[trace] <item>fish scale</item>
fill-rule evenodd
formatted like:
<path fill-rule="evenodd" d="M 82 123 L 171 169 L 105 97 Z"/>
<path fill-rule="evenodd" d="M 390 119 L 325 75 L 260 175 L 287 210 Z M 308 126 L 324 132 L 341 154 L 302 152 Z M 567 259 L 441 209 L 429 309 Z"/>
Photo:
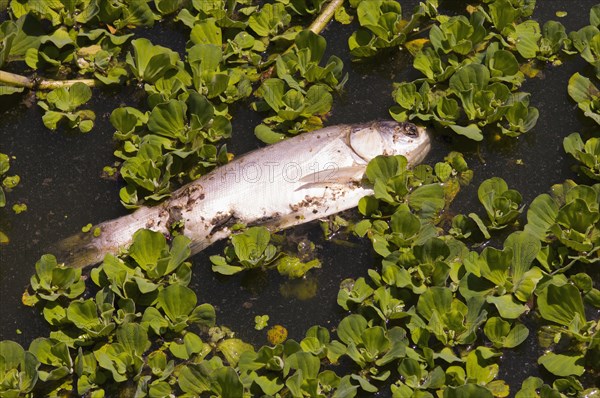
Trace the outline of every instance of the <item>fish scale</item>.
<path fill-rule="evenodd" d="M 357 206 L 361 197 L 372 194 L 372 188 L 362 180 L 368 161 L 377 155 L 405 155 L 410 166 L 422 161 L 429 149 L 429 137 L 426 131 L 410 123 L 381 121 L 366 124 L 333 126 L 300 135 L 244 155 L 173 192 L 172 196 L 160 205 L 152 207 L 141 207 L 129 215 L 96 225 L 101 231 L 100 236 L 94 237 L 90 234 L 78 234 L 59 243 L 58 258 L 73 266 L 82 267 L 100 262 L 107 253 L 116 254 L 130 245 L 134 232 L 141 228 L 147 228 L 168 235 L 174 225 L 191 240 L 191 252 L 195 254 L 213 243 L 230 235 L 232 224 L 261 225 L 275 231 L 325 217 Z"/>

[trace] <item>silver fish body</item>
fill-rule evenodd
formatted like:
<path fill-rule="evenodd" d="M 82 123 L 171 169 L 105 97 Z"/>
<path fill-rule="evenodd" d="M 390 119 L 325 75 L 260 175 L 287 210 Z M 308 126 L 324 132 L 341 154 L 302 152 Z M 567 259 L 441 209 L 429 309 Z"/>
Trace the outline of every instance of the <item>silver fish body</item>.
<path fill-rule="evenodd" d="M 425 130 L 410 123 L 398 123 L 389 120 L 358 125 L 338 125 L 303 134 L 244 155 L 175 191 L 169 199 L 157 206 L 140 208 L 129 215 L 97 225 L 101 231 L 100 236 L 76 235 L 61 242 L 58 247 L 65 253 L 61 259 L 71 266 L 82 267 L 100 262 L 107 253 L 115 254 L 130 245 L 135 231 L 146 228 L 168 234 L 173 226 L 178 226 L 183 234 L 190 238 L 192 255 L 197 253 L 216 241 L 231 235 L 232 224 L 263 225 L 275 231 L 328 216 L 357 206 L 361 197 L 372 194 L 372 189 L 363 183 L 362 179 L 368 162 L 377 155 L 405 155 L 410 167 L 422 161 L 430 149 L 430 138 Z"/>

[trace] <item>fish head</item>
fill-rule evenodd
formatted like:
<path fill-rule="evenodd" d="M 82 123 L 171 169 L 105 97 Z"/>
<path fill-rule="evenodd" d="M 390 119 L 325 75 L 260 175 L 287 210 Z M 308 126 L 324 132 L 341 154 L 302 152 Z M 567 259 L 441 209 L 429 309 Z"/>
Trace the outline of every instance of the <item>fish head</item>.
<path fill-rule="evenodd" d="M 430 135 L 426 129 L 409 122 L 383 121 L 378 121 L 373 123 L 356 127 L 350 133 L 349 140 L 352 150 L 359 156 L 367 162 L 379 155 L 402 155 L 406 157 L 410 166 L 420 163 L 428 153 L 430 149 Z"/>

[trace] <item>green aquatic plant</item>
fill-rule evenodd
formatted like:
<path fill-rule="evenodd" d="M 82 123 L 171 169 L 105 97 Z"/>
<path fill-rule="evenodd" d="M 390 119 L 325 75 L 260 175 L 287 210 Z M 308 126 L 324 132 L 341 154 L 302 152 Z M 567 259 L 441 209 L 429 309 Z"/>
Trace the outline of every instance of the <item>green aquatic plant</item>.
<path fill-rule="evenodd" d="M 553 187 L 552 195 L 546 194 L 540 195 L 533 200 L 527 212 L 528 221 L 525 226 L 525 230 L 548 244 L 538 256 L 538 260 L 548 271 L 565 266 L 564 262 L 568 259 L 562 252 L 574 251 L 572 259 L 576 261 L 597 262 L 597 250 L 600 245 L 599 236 L 599 193 L 600 185 L 596 184 L 592 186 L 578 185 L 572 181 L 568 181 L 561 185 L 557 185 Z M 556 241 L 560 242 L 560 246 L 550 244 Z"/>
<path fill-rule="evenodd" d="M 298 278 L 303 277 L 311 268 L 320 267 L 320 263 L 318 259 L 314 259 L 306 262 L 299 258 L 293 255 L 284 254 L 277 246 L 272 243 L 271 235 L 267 228 L 259 226 L 255 227 L 251 227 L 239 233 L 235 234 L 230 238 L 231 244 L 225 248 L 225 256 L 215 255 L 210 257 L 213 271 L 227 275 L 231 275 L 246 270 L 258 268 L 265 268 L 276 267 L 279 273 L 287 276 L 291 278 Z"/>
<path fill-rule="evenodd" d="M 36 274 L 31 277 L 30 284 L 33 294 L 25 294 L 24 299 L 27 305 L 33 305 L 40 301 L 51 302 L 57 301 L 61 298 L 73 299 L 79 297 L 85 291 L 85 284 L 81 277 L 81 271 L 71 268 L 65 267 L 57 262 L 56 258 L 52 255 L 44 255 L 36 264 Z"/>
<path fill-rule="evenodd" d="M 275 69 L 278 77 L 264 80 L 255 93 L 260 99 L 252 104 L 254 110 L 275 112 L 255 128 L 255 133 L 259 139 L 267 143 L 272 143 L 285 138 L 286 134 L 296 134 L 322 127 L 322 119 L 331 109 L 333 98 L 330 92 L 341 90 L 348 76 L 343 76 L 343 62 L 337 56 L 331 56 L 324 67 L 319 65 L 323 58 L 326 46 L 325 39 L 309 30 L 305 30 L 296 35 L 293 50 L 278 57 L 275 62 Z"/>
<path fill-rule="evenodd" d="M 17 397 L 31 392 L 35 386 L 39 378 L 38 371 L 40 364 L 35 355 L 28 351 L 26 351 L 16 342 L 4 340 L 0 342 L 0 351 L 2 354 L 0 357 L 0 392 L 9 397 Z"/>
<path fill-rule="evenodd" d="M 73 129 L 77 128 L 83 133 L 87 133 L 93 128 L 95 117 L 95 113 L 91 110 L 75 110 L 89 101 L 92 95 L 91 90 L 88 86 L 82 83 L 76 83 L 69 87 L 62 87 L 51 91 L 45 96 L 44 100 L 38 101 L 38 104 L 45 112 L 42 118 L 44 125 L 51 130 L 56 130 L 60 121 L 65 121 L 68 128 Z"/>
<path fill-rule="evenodd" d="M 342 281 L 336 299 L 346 316 L 330 328 L 314 326 L 298 341 L 287 338 L 287 330 L 276 324 L 269 345 L 255 347 L 237 338 L 229 328 L 217 326 L 214 306 L 199 302 L 192 280 L 189 239 L 179 234 L 169 239 L 151 230 L 138 230 L 130 247 L 117 255 L 110 255 L 87 275 L 59 264 L 53 256 L 42 256 L 23 302 L 36 306 L 51 327 L 50 335 L 33 340 L 27 350 L 11 341 L 0 342 L 0 396 L 115 396 L 131 392 L 138 396 L 352 396 L 389 392 L 396 397 L 476 397 L 589 396 L 599 393 L 580 375 L 599 372 L 598 324 L 585 306 L 600 307 L 600 294 L 587 270 L 599 260 L 599 186 L 566 182 L 535 198 L 527 209 L 527 224 L 522 228 L 523 197 L 498 176 L 479 183 L 478 196 L 488 218 L 453 213 L 450 205 L 460 189 L 474 177 L 462 154 L 454 152 L 434 165 L 420 165 L 408 171 L 405 157 L 378 157 L 367 166 L 365 184 L 372 184 L 374 194 L 359 201 L 360 222 L 349 223 L 355 234 L 370 239 L 375 261 L 366 276 Z M 0 24 L 0 67 L 21 60 L 53 77 L 95 78 L 58 88 L 55 81 L 35 82 L 1 72 L 1 95 L 29 89 L 58 89 L 46 101 L 46 106 L 70 122 L 88 92 L 81 84 L 128 84 L 146 100 L 111 112 L 124 187 L 119 194 L 125 207 L 163 200 L 177 186 L 227 162 L 231 156 L 220 142 L 231 134 L 230 111 L 254 94 L 254 106 L 265 117 L 255 132 L 264 142 L 272 142 L 322 125 L 346 79 L 340 57 L 325 58 L 325 39 L 302 25 L 326 5 L 323 1 L 282 0 L 257 4 L 247 0 L 197 1 L 161 0 L 114 3 L 83 0 L 69 4 L 42 2 L 36 10 L 32 1 L 11 1 L 11 20 Z M 352 1 L 360 28 L 349 39 L 352 56 L 374 55 L 383 49 L 406 48 L 414 53 L 413 66 L 423 76 L 397 85 L 391 114 L 398 120 L 423 120 L 480 141 L 491 129 L 513 137 L 533 129 L 539 112 L 529 105 L 529 94 L 517 91 L 536 62 L 561 63 L 563 52 L 577 51 L 597 70 L 599 6 L 592 8 L 589 27 L 567 35 L 561 23 L 530 20 L 534 0 L 484 0 L 467 7 L 468 15 L 439 15 L 437 1 L 422 2 L 406 20 L 397 1 Z M 263 227 L 251 227 L 232 236 L 223 256 L 212 256 L 213 270 L 226 275 L 253 268 L 274 268 L 297 279 L 320 262 L 282 252 L 278 239 Z M 518 392 L 498 378 L 502 355 L 508 350 L 530 342 L 535 334 L 545 351 L 537 363 L 555 376 L 550 385 L 529 377 Z M 189 39 L 182 53 L 152 43 L 130 28 L 151 25 L 160 18 L 176 20 Z M 598 112 L 596 82 L 576 74 L 567 89 L 581 108 L 593 119 Z M 582 171 L 591 177 L 598 173 L 594 137 L 584 144 L 579 136 L 569 136 L 565 142 L 566 151 L 582 162 Z M 529 321 L 535 313 L 542 325 L 535 331 Z M 0 171 L 8 171 L 8 157 L 0 158 Z M 76 123 L 87 129 L 91 124 L 81 117 Z M 13 187 L 18 180 L 10 177 L 3 187 Z"/>
<path fill-rule="evenodd" d="M 578 52 L 582 58 L 590 64 L 595 69 L 595 79 L 593 80 L 582 75 L 578 72 L 572 75 L 569 81 L 568 90 L 569 95 L 577 104 L 579 108 L 583 111 L 585 116 L 589 117 L 600 124 L 600 92 L 597 87 L 597 82 L 600 76 L 600 7 L 597 5 L 590 10 L 589 20 L 590 24 L 576 31 L 569 34 L 573 49 L 572 52 Z"/>
<path fill-rule="evenodd" d="M 40 367 L 28 376 L 36 385 L 20 385 L 23 391 L 63 391 L 76 374 L 79 394 L 109 392 L 133 378 L 137 390 L 151 395 L 208 392 L 238 397 L 250 392 L 263 394 L 324 392 L 353 395 L 360 390 L 375 394 L 383 381 L 392 381 L 391 390 L 394 394 L 429 394 L 495 396 L 508 394 L 508 385 L 497 379 L 500 350 L 514 347 L 526 340 L 530 331 L 517 320 L 536 293 L 540 317 L 554 324 L 543 329 L 540 339 L 555 343 L 561 339 L 576 339 L 581 342 L 575 350 L 553 352 L 540 357 L 540 364 L 560 377 L 580 374 L 583 364 L 593 360 L 597 350 L 595 321 L 586 321 L 582 296 L 599 304 L 591 278 L 580 275 L 573 276 L 571 285 L 559 274 L 540 282 L 545 272 L 535 264 L 542 243 L 528 232 L 515 232 L 506 239 L 503 250 L 487 248 L 479 255 L 454 238 L 432 229 L 403 205 L 386 222 L 385 213 L 373 216 L 372 226 L 387 222 L 398 235 L 381 236 L 399 249 L 383 252 L 373 243 L 382 260 L 381 268 L 369 270 L 368 278 L 343 281 L 338 294 L 338 304 L 351 313 L 338 323 L 334 337 L 327 329 L 315 325 L 300 342 L 289 340 L 256 349 L 236 338 L 225 328 L 215 328 L 215 310 L 208 304 L 197 305 L 196 293 L 186 286 L 190 279 L 188 239 L 179 235 L 169 244 L 160 233 L 138 230 L 128 251 L 117 257 L 108 255 L 100 267 L 92 271 L 91 279 L 100 289 L 94 299 L 78 299 L 76 295 L 56 291 L 44 305 L 44 314 L 55 329 L 48 338 L 35 339 L 28 351 L 30 368 Z M 238 235 L 233 252 L 248 264 L 274 259 L 266 231 L 256 227 Z M 390 178 L 406 172 L 396 164 L 374 161 L 370 175 Z M 478 346 L 470 350 L 451 350 L 471 345 L 482 332 L 495 348 Z M 361 370 L 338 375 L 336 364 L 349 360 Z M 63 268 L 45 256 L 40 263 L 48 263 L 51 270 Z M 157 348 L 150 345 L 151 336 L 161 336 Z M 16 362 L 7 368 L 8 372 L 20 371 Z M 83 283 L 78 274 L 68 279 Z M 557 368 L 558 363 L 566 363 L 570 366 Z"/>
<path fill-rule="evenodd" d="M 390 114 L 397 120 L 419 119 L 425 121 L 433 121 L 471 139 L 478 141 L 483 139 L 485 126 L 496 126 L 507 136 L 516 136 L 531 130 L 535 125 L 539 115 L 538 110 L 529 106 L 529 94 L 516 91 L 525 78 L 519 64 L 520 59 L 548 61 L 558 64 L 560 51 L 567 48 L 570 42 L 563 26 L 559 22 L 549 21 L 541 29 L 537 21 L 529 20 L 535 2 L 513 2 L 506 0 L 496 0 L 474 7 L 469 6 L 469 18 L 462 15 L 437 17 L 429 32 L 429 39 L 419 44 L 414 51 L 413 67 L 421 72 L 425 77 L 412 82 L 399 83 L 393 94 L 396 104 L 390 108 Z"/>
<path fill-rule="evenodd" d="M 401 4 L 395 1 L 379 0 L 375 1 L 350 1 L 351 6 L 356 7 L 356 13 L 360 27 L 348 39 L 349 52 L 355 57 L 371 57 L 383 49 L 402 46 L 407 40 L 408 36 L 416 29 L 422 21 L 437 16 L 438 0 L 428 0 L 419 4 L 412 14 L 410 20 L 403 19 Z"/>
<path fill-rule="evenodd" d="M 565 152 L 580 162 L 578 169 L 585 175 L 595 180 L 600 180 L 600 138 L 596 137 L 589 138 L 585 143 L 583 141 L 578 133 L 574 133 L 564 138 L 563 145 Z"/>
<path fill-rule="evenodd" d="M 17 175 L 7 175 L 10 168 L 10 157 L 4 153 L 0 153 L 0 179 L 2 179 L 2 183 L 0 185 L 0 208 L 6 206 L 6 196 L 5 189 L 8 193 L 18 185 L 20 181 L 20 177 Z"/>
<path fill-rule="evenodd" d="M 487 54 L 488 66 L 476 63 L 446 69 L 439 64 L 436 53 L 424 49 L 421 55 L 415 56 L 415 67 L 424 71 L 425 75 L 437 79 L 446 79 L 442 76 L 449 76 L 447 89 L 432 90 L 429 82 L 425 81 L 419 85 L 413 82 L 397 84 L 393 95 L 397 104 L 390 109 L 390 114 L 398 121 L 416 118 L 424 120 L 432 120 L 450 128 L 455 132 L 477 141 L 483 140 L 482 127 L 493 124 L 499 127 L 505 135 L 516 136 L 528 131 L 535 125 L 538 117 L 538 110 L 528 106 L 528 93 L 511 93 L 511 89 L 504 81 L 521 80 L 522 76 L 515 59 L 512 67 L 514 56 L 503 50 L 495 51 L 493 46 L 489 46 Z M 462 118 L 472 122 L 466 125 Z M 501 56 L 507 59 L 500 62 Z M 511 79 L 504 79 L 505 75 Z"/>
<path fill-rule="evenodd" d="M 576 101 L 579 108 L 584 111 L 584 115 L 589 117 L 600 124 L 600 91 L 591 80 L 577 73 L 575 73 L 570 79 L 568 89 L 569 94 L 574 101 Z"/>
<path fill-rule="evenodd" d="M 468 216 L 474 220 L 485 235 L 488 229 L 502 229 L 513 223 L 523 210 L 521 206 L 522 196 L 518 191 L 510 189 L 504 180 L 498 177 L 493 178 L 483 181 L 478 188 L 478 196 L 479 200 L 484 207 L 488 216 L 489 222 L 487 227 L 477 215 L 472 213 Z"/>
<path fill-rule="evenodd" d="M 111 121 L 117 130 L 115 137 L 122 143 L 115 154 L 123 159 L 120 174 L 128 184 L 119 194 L 125 207 L 134 208 L 147 201 L 160 201 L 174 190 L 174 183 L 196 178 L 230 158 L 220 141 L 229 137 L 230 131 L 228 104 L 244 100 L 254 93 L 259 97 L 269 90 L 255 82 L 274 73 L 286 86 L 286 96 L 268 104 L 278 116 L 269 115 L 256 132 L 266 141 L 283 138 L 288 132 L 297 133 L 321 126 L 323 117 L 330 111 L 333 98 L 329 92 L 341 89 L 345 81 L 340 58 L 332 56 L 324 66 L 319 66 L 325 50 L 325 40 L 318 35 L 329 15 L 304 32 L 295 16 L 315 14 L 323 8 L 323 2 L 305 3 L 299 1 L 267 3 L 259 7 L 246 1 L 187 2 L 165 0 L 148 3 L 143 1 L 119 4 L 83 0 L 69 5 L 44 3 L 39 6 L 27 1 L 12 2 L 10 12 L 14 20 L 3 22 L 0 31 L 0 65 L 24 59 L 33 68 L 50 72 L 58 80 L 36 79 L 0 71 L 0 94 L 11 94 L 27 88 L 53 91 L 37 103 L 46 111 L 43 120 L 48 129 L 56 129 L 60 121 L 83 132 L 91 131 L 95 116 L 91 111 L 75 109 L 90 99 L 91 91 L 87 86 L 136 83 L 147 95 L 147 108 L 138 111 L 115 109 Z M 189 36 L 185 58 L 169 48 L 157 45 L 142 37 L 131 39 L 134 33 L 127 33 L 130 28 L 151 25 L 162 16 L 182 22 Z M 290 126 L 283 125 L 272 131 L 283 120 L 290 122 Z M 77 78 L 69 80 L 59 80 L 66 76 Z M 44 25 L 43 20 L 51 21 L 51 26 Z M 128 124 L 136 118 L 135 127 Z"/>
<path fill-rule="evenodd" d="M 219 151 L 214 143 L 223 137 L 228 137 L 231 132 L 231 124 L 225 116 L 216 114 L 213 104 L 204 96 L 194 91 L 189 91 L 186 101 L 172 99 L 155 106 L 151 112 L 145 114 L 134 108 L 119 108 L 113 111 L 110 120 L 116 130 L 115 137 L 122 140 L 122 149 L 116 151 L 115 155 L 124 160 L 119 173 L 128 184 L 120 190 L 120 197 L 124 206 L 134 208 L 147 201 L 157 201 L 169 195 L 173 189 L 172 184 L 175 179 L 186 178 L 192 180 L 205 173 L 217 164 L 227 163 L 227 155 L 223 146 Z"/>

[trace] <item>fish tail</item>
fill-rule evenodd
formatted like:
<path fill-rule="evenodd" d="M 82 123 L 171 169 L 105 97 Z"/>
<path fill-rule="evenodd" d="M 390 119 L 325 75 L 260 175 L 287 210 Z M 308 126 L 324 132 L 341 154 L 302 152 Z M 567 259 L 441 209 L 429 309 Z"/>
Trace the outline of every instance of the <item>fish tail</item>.
<path fill-rule="evenodd" d="M 103 259 L 104 254 L 94 241 L 96 237 L 91 233 L 78 233 L 62 240 L 50 247 L 49 251 L 54 254 L 58 261 L 75 268 L 81 268 L 101 262 Z"/>

